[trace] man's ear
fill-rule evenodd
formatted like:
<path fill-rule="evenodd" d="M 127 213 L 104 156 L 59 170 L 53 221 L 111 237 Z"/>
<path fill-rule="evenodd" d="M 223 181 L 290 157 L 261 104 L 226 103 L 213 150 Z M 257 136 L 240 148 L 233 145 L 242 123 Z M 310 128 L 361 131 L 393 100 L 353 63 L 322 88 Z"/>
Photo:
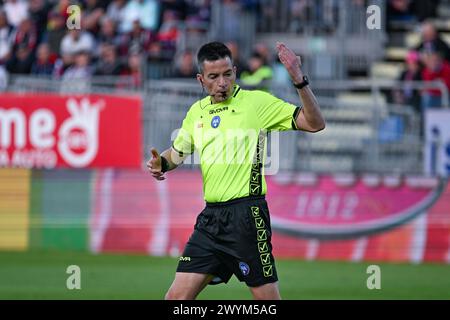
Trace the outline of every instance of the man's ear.
<path fill-rule="evenodd" d="M 203 78 L 201 74 L 197 74 L 197 79 L 201 85 L 204 90 Z"/>

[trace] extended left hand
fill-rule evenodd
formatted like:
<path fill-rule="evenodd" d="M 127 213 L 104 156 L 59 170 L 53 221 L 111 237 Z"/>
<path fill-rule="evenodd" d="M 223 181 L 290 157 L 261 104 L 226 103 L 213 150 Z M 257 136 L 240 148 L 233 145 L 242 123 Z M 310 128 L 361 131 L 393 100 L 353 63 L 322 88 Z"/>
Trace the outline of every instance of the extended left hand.
<path fill-rule="evenodd" d="M 283 43 L 277 42 L 276 47 L 280 61 L 284 65 L 290 76 L 292 80 L 296 83 L 302 82 L 303 75 L 300 68 L 301 66 L 301 60 L 299 56 L 298 56 L 290 49 Z"/>

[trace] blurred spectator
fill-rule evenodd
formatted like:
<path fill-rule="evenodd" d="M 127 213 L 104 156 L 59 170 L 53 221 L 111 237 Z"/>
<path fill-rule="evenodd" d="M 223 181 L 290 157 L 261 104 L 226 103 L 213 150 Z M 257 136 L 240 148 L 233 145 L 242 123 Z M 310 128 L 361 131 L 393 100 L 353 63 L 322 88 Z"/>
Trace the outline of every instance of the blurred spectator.
<path fill-rule="evenodd" d="M 36 30 L 30 18 L 27 18 L 22 21 L 14 34 L 12 39 L 13 43 L 13 47 L 12 49 L 14 54 L 16 50 L 19 46 L 25 46 L 29 51 L 31 55 L 35 49 L 37 45 L 37 35 Z"/>
<path fill-rule="evenodd" d="M 106 16 L 114 21 L 117 27 L 123 20 L 124 22 L 126 15 L 126 13 L 125 9 L 127 2 L 128 1 L 124 0 L 114 0 L 108 5 L 107 9 Z"/>
<path fill-rule="evenodd" d="M 239 51 L 239 47 L 236 41 L 230 41 L 225 43 L 225 44 L 229 49 L 231 52 L 233 60 L 233 65 L 236 66 L 236 78 L 240 78 L 241 75 L 245 68 L 245 66 L 242 62 Z"/>
<path fill-rule="evenodd" d="M 416 19 L 413 13 L 413 4 L 411 0 L 388 0 L 387 5 L 387 17 L 389 22 L 412 22 L 416 20 Z"/>
<path fill-rule="evenodd" d="M 164 16 L 168 11 L 172 12 L 181 20 L 185 20 L 186 18 L 186 14 L 188 10 L 188 6 L 185 0 L 161 0 L 161 5 L 160 18 L 162 22 L 164 18 Z"/>
<path fill-rule="evenodd" d="M 22 21 L 29 17 L 28 9 L 28 5 L 27 1 L 21 0 L 6 0 L 4 6 L 4 11 L 6 12 L 8 23 L 14 27 L 18 27 Z"/>
<path fill-rule="evenodd" d="M 133 29 L 128 33 L 121 35 L 119 40 L 120 46 L 119 50 L 121 56 L 126 56 L 129 51 L 136 51 L 140 52 L 144 51 L 144 52 L 148 50 L 149 46 L 153 39 L 153 36 L 151 32 L 142 28 L 138 19 L 133 22 Z"/>
<path fill-rule="evenodd" d="M 29 74 L 31 70 L 31 66 L 33 62 L 33 56 L 31 51 L 26 44 L 22 43 L 16 48 L 15 53 L 12 57 L 6 64 L 6 67 L 9 73 L 18 74 Z"/>
<path fill-rule="evenodd" d="M 56 3 L 52 10 L 55 11 L 64 17 L 65 22 L 69 16 L 69 12 L 68 14 L 67 9 L 71 4 L 71 1 L 69 0 L 58 0 L 60 1 L 56 1 Z"/>
<path fill-rule="evenodd" d="M 400 81 L 405 81 L 406 83 L 399 89 L 393 91 L 393 99 L 395 103 L 399 104 L 403 104 L 410 105 L 419 113 L 421 112 L 421 98 L 419 90 L 413 88 L 406 82 L 411 81 L 422 81 L 422 72 L 420 62 L 420 57 L 418 51 L 410 51 L 407 55 L 405 60 L 406 64 L 406 70 L 402 72 L 401 76 L 399 78 Z"/>
<path fill-rule="evenodd" d="M 83 22 L 83 27 L 86 31 L 90 31 L 91 33 L 96 34 L 99 30 L 99 25 L 101 17 L 103 16 L 105 12 L 106 6 L 102 0 L 85 0 L 85 4 L 82 9 L 82 16 L 81 18 Z"/>
<path fill-rule="evenodd" d="M 143 77 L 141 64 L 142 58 L 141 54 L 138 52 L 131 52 L 128 57 L 127 66 L 123 70 L 121 75 L 122 77 L 122 81 L 120 81 L 119 87 L 136 88 L 140 88 L 142 85 Z"/>
<path fill-rule="evenodd" d="M 163 59 L 162 47 L 160 43 L 156 41 L 151 43 L 150 43 L 147 56 L 148 58 L 148 62 L 153 63 L 157 63 L 165 61 L 164 57 Z"/>
<path fill-rule="evenodd" d="M 176 45 L 177 41 L 180 31 L 180 24 L 181 22 L 176 11 L 164 11 L 163 22 L 160 28 L 157 36 L 157 40 L 161 43 L 162 51 L 162 56 L 168 60 L 172 60 L 172 58 L 175 54 L 176 50 Z"/>
<path fill-rule="evenodd" d="M 49 17 L 47 27 L 47 31 L 42 41 L 48 43 L 50 52 L 54 56 L 59 56 L 60 54 L 61 44 L 62 40 L 66 34 L 66 28 L 65 19 L 58 11 L 53 11 L 49 13 Z"/>
<path fill-rule="evenodd" d="M 420 45 L 415 49 L 418 51 L 438 51 L 442 53 L 444 58 L 450 63 L 450 48 L 446 43 L 439 35 L 435 27 L 431 22 L 428 21 L 423 23 L 421 27 L 422 41 Z"/>
<path fill-rule="evenodd" d="M 37 38 L 36 31 L 30 19 L 26 17 L 20 24 L 18 28 L 12 37 L 12 54 L 10 58 L 7 62 L 7 68 L 10 73 L 15 73 L 26 74 L 30 72 L 34 57 L 34 51 L 36 47 L 37 42 Z"/>
<path fill-rule="evenodd" d="M 39 45 L 37 50 L 36 59 L 33 63 L 31 69 L 31 73 L 35 75 L 52 75 L 53 73 L 54 63 L 51 59 L 49 44 L 43 43 Z"/>
<path fill-rule="evenodd" d="M 185 51 L 176 59 L 175 64 L 175 70 L 174 77 L 177 78 L 187 78 L 194 79 L 197 73 L 195 66 L 193 53 L 190 51 Z"/>
<path fill-rule="evenodd" d="M 251 57 L 248 64 L 249 70 L 242 72 L 240 79 L 243 86 L 260 89 L 267 90 L 269 86 L 269 82 L 271 81 L 273 75 L 272 70 L 269 66 L 265 65 L 265 60 L 260 53 L 254 52 Z"/>
<path fill-rule="evenodd" d="M 85 31 L 74 29 L 68 31 L 66 35 L 62 39 L 60 52 L 66 64 L 72 64 L 73 60 L 75 54 L 82 51 L 87 52 L 91 54 L 94 52 L 95 44 L 95 40 L 91 34 Z"/>
<path fill-rule="evenodd" d="M 209 24 L 211 17 L 211 0 L 193 0 L 188 5 L 186 16 L 185 20 L 188 22 L 191 21 L 195 21 L 203 25 L 202 29 L 203 29 Z"/>
<path fill-rule="evenodd" d="M 7 17 L 5 12 L 0 10 L 0 65 L 6 62 L 11 56 L 12 47 L 12 43 L 13 27 L 8 24 Z"/>
<path fill-rule="evenodd" d="M 113 44 L 109 43 L 104 43 L 99 47 L 101 47 L 100 54 L 100 58 L 96 66 L 94 75 L 107 76 L 107 75 L 116 76 L 122 74 L 122 65 L 119 60 L 117 55 L 116 48 Z"/>
<path fill-rule="evenodd" d="M 440 80 L 444 82 L 448 90 L 450 90 L 450 64 L 444 60 L 441 52 L 437 51 L 432 51 L 424 53 L 424 62 L 425 66 L 422 72 L 422 76 L 423 80 L 428 82 L 431 81 Z M 422 110 L 432 107 L 438 107 L 442 106 L 442 95 L 440 90 L 436 89 L 425 89 L 422 94 Z"/>
<path fill-rule="evenodd" d="M 81 50 L 77 52 L 76 51 L 74 59 L 74 64 L 65 71 L 63 75 L 63 80 L 89 80 L 93 74 L 93 69 L 90 64 L 91 52 L 86 50 Z"/>
<path fill-rule="evenodd" d="M 30 18 L 35 26 L 38 38 L 37 40 L 38 44 L 41 40 L 45 32 L 47 24 L 47 20 L 49 12 L 51 8 L 49 4 L 44 0 L 29 0 L 29 10 Z"/>
<path fill-rule="evenodd" d="M 265 43 L 259 42 L 254 45 L 254 47 L 253 51 L 257 53 L 262 57 L 264 64 L 268 64 L 267 65 L 271 64 L 271 52 L 267 45 Z"/>
<path fill-rule="evenodd" d="M 120 39 L 117 33 L 116 28 L 116 24 L 114 20 L 107 16 L 104 16 L 101 20 L 100 24 L 101 26 L 99 34 L 97 35 L 97 39 L 99 43 L 107 42 L 113 44 L 117 47 L 120 43 Z"/>
<path fill-rule="evenodd" d="M 137 19 L 140 23 L 140 24 L 144 29 L 153 31 L 157 30 L 158 24 L 159 19 L 160 9 L 158 1 L 154 0 L 130 0 L 126 5 L 124 9 L 124 14 L 123 18 L 119 27 L 119 31 L 123 33 L 130 32 L 133 28 L 133 24 Z"/>

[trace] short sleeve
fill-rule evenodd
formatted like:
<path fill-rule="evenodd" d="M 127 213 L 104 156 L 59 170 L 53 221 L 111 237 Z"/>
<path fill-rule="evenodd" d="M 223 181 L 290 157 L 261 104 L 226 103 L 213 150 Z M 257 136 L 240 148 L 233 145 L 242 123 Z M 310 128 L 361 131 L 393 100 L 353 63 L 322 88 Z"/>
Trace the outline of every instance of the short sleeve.
<path fill-rule="evenodd" d="M 192 154 L 194 152 L 193 129 L 193 122 L 190 115 L 189 111 L 182 123 L 182 126 L 177 135 L 172 145 L 173 149 L 180 154 L 180 156 Z"/>
<path fill-rule="evenodd" d="M 255 99 L 256 105 L 255 103 L 256 112 L 261 122 L 262 128 L 272 131 L 277 131 L 298 130 L 295 120 L 302 107 L 296 106 L 265 92 L 257 92 L 259 99 Z"/>

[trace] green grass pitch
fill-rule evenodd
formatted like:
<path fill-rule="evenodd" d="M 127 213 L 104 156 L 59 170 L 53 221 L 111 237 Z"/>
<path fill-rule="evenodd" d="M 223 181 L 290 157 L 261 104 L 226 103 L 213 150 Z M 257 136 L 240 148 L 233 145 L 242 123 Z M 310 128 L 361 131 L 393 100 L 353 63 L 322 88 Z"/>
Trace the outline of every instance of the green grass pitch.
<path fill-rule="evenodd" d="M 173 278 L 177 262 L 175 258 L 164 258 L 139 255 L 118 255 L 106 254 L 96 255 L 79 252 L 45 251 L 32 251 L 28 252 L 0 252 L 0 299 L 162 299 Z M 280 289 L 283 299 L 297 300 L 310 299 L 450 299 L 450 269 L 449 265 L 427 264 L 416 265 L 406 264 L 331 262 L 288 260 L 277 259 L 277 266 L 280 283 Z M 234 276 L 227 285 L 209 286 L 199 295 L 198 299 L 251 299 L 251 295 L 245 284 L 238 282 Z M 365 284 L 370 275 L 365 272 L 369 264 L 378 264 L 381 269 L 381 289 L 369 290 Z M 78 265 L 81 270 L 81 290 L 68 290 L 65 282 L 69 276 L 66 272 L 68 265 Z"/>

